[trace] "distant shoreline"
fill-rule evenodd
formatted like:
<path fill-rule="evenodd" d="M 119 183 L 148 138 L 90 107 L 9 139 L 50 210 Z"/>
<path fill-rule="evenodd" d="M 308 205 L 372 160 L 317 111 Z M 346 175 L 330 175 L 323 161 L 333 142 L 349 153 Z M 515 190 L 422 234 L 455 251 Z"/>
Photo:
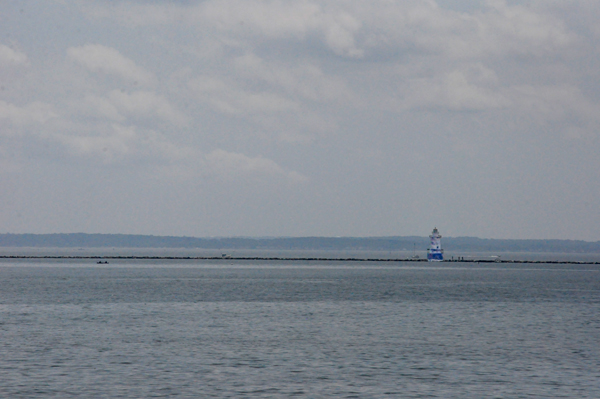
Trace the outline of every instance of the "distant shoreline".
<path fill-rule="evenodd" d="M 380 251 L 424 251 L 430 243 L 428 237 L 410 236 L 384 237 L 289 237 L 259 238 L 237 237 L 209 238 L 117 234 L 89 234 L 83 233 L 61 234 L 0 234 L 0 247 L 63 248 L 175 248 L 221 250 L 359 250 Z M 590 242 L 581 240 L 533 239 L 516 240 L 508 239 L 485 239 L 473 237 L 442 237 L 442 246 L 446 251 L 465 252 L 549 252 L 572 253 L 600 253 L 600 241 Z"/>

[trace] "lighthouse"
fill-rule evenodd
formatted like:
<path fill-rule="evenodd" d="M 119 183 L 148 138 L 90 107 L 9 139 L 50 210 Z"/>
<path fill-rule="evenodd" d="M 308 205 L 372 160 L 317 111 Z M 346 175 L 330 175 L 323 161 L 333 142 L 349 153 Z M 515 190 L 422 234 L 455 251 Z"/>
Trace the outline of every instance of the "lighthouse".
<path fill-rule="evenodd" d="M 441 236 L 437 228 L 434 228 L 432 234 L 429 236 L 430 240 L 430 247 L 427 254 L 427 258 L 429 262 L 438 261 L 443 261 L 443 250 L 441 247 Z"/>

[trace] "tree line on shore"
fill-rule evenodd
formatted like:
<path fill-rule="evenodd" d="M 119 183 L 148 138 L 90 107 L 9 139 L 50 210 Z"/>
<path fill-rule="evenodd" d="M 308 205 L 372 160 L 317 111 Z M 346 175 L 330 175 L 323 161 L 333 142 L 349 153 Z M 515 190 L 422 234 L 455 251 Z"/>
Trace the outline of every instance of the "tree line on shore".
<path fill-rule="evenodd" d="M 428 237 L 408 236 L 400 237 L 262 237 L 258 238 L 246 237 L 232 237 L 210 238 L 119 234 L 96 234 L 76 233 L 54 234 L 8 234 L 0 234 L 0 247 L 57 247 L 61 248 L 96 247 L 145 248 L 191 248 L 214 249 L 314 250 L 362 250 L 383 251 L 416 250 L 421 251 L 427 248 L 429 241 Z M 600 253 L 600 241 L 594 242 L 579 240 L 560 240 L 528 239 L 524 240 L 502 239 L 485 239 L 473 237 L 445 237 L 442 242 L 443 248 L 449 251 L 514 252 L 555 252 L 578 253 Z"/>

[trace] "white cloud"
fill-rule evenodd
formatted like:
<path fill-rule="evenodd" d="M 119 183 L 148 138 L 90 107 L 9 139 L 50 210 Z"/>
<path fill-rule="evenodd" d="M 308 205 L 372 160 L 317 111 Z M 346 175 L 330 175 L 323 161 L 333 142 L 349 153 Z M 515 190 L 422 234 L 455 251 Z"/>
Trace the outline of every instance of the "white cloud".
<path fill-rule="evenodd" d="M 354 34 L 362 27 L 360 21 L 351 15 L 343 12 L 341 15 L 335 17 L 333 21 L 328 21 L 325 28 L 325 38 L 328 45 L 337 55 L 361 58 L 364 54 L 364 50 L 360 49 L 356 47 Z"/>
<path fill-rule="evenodd" d="M 534 118 L 541 126 L 559 121 L 564 121 L 571 124 L 580 125 L 593 128 L 596 132 L 600 127 L 600 104 L 593 102 L 585 96 L 583 92 L 576 86 L 566 84 L 558 85 L 547 85 L 543 86 L 523 85 L 511 87 L 507 92 L 510 96 L 516 112 L 527 114 L 530 118 Z"/>
<path fill-rule="evenodd" d="M 332 7 L 326 8 L 317 2 L 303 1 L 299 2 L 230 0 L 228 1 L 209 1 L 204 4 L 197 15 L 205 22 L 224 32 L 233 32 L 243 35 L 249 33 L 269 39 L 278 40 L 289 38 L 302 41 L 312 36 L 318 37 L 336 55 L 361 58 L 364 51 L 356 46 L 355 36 L 362 26 L 360 19 L 345 10 L 352 7 Z"/>
<path fill-rule="evenodd" d="M 15 50 L 5 45 L 0 44 L 0 65 L 24 65 L 28 64 L 28 57 L 23 53 Z"/>
<path fill-rule="evenodd" d="M 69 148 L 72 153 L 79 156 L 90 156 L 99 157 L 106 162 L 123 156 L 131 152 L 131 148 L 137 148 L 134 144 L 138 137 L 134 127 L 127 127 L 115 124 L 110 131 L 105 134 L 91 135 L 85 135 L 58 133 L 54 135 L 55 140 L 60 142 Z"/>
<path fill-rule="evenodd" d="M 576 36 L 568 31 L 565 25 L 560 19 L 548 14 L 538 12 L 524 5 L 515 5 L 509 6 L 505 0 L 488 0 L 488 12 L 474 15 L 473 19 L 479 28 L 477 34 L 470 37 L 481 42 L 475 44 L 478 51 L 482 53 L 489 53 L 531 55 L 537 56 L 554 53 L 558 49 L 564 48 L 576 40 Z"/>
<path fill-rule="evenodd" d="M 145 91 L 138 91 L 130 94 L 117 90 L 115 90 L 109 93 L 108 98 L 113 105 L 122 112 L 127 114 L 149 118 L 154 115 L 177 126 L 183 126 L 187 124 L 188 119 L 185 115 L 178 111 L 163 97 L 153 92 Z"/>
<path fill-rule="evenodd" d="M 251 92 L 238 87 L 232 83 L 228 84 L 219 78 L 210 76 L 201 76 L 191 80 L 190 85 L 198 95 L 199 99 L 209 104 L 221 112 L 229 114 L 240 115 L 248 115 L 256 113 L 275 113 L 292 110 L 299 110 L 298 105 L 293 101 L 274 93 L 265 91 Z"/>
<path fill-rule="evenodd" d="M 249 35 L 254 38 L 261 37 L 270 40 L 284 40 L 291 39 L 303 41 L 313 36 L 319 37 L 320 41 L 336 55 L 361 58 L 364 51 L 356 46 L 355 36 L 361 27 L 360 19 L 346 11 L 348 4 L 340 3 L 335 6 L 326 8 L 316 1 L 285 2 L 278 0 L 265 1 L 261 0 L 210 0 L 194 4 L 143 5 L 132 3 L 119 4 L 107 6 L 103 4 L 88 5 L 86 9 L 92 15 L 98 18 L 112 17 L 119 20 L 125 25 L 131 26 L 182 23 L 201 30 L 216 30 L 226 37 L 236 37 L 242 40 Z"/>
<path fill-rule="evenodd" d="M 274 77 L 273 84 L 268 87 L 253 88 L 251 82 L 256 82 L 256 77 L 248 77 L 247 81 L 233 80 L 225 80 L 215 76 L 206 75 L 190 79 L 189 87 L 193 90 L 196 99 L 225 115 L 247 120 L 247 124 L 258 129 L 263 140 L 267 137 L 275 137 L 279 140 L 290 143 L 307 143 L 312 141 L 315 133 L 331 132 L 337 128 L 337 122 L 333 116 L 315 111 L 298 97 L 293 78 L 286 82 L 289 86 L 281 88 L 279 79 L 290 77 L 284 76 Z M 314 91 L 305 88 L 298 90 L 303 94 L 314 98 L 319 95 L 318 90 Z"/>
<path fill-rule="evenodd" d="M 321 7 L 313 2 L 304 1 L 296 2 L 268 1 L 252 0 L 248 1 L 238 0 L 227 0 L 225 1 L 207 1 L 201 7 L 199 17 L 212 22 L 214 26 L 224 30 L 234 29 L 238 31 L 250 30 L 264 35 L 268 37 L 291 37 L 302 38 L 319 25 L 319 20 L 322 13 Z"/>
<path fill-rule="evenodd" d="M 464 69 L 451 71 L 431 78 L 416 78 L 409 81 L 407 90 L 403 93 L 404 97 L 404 106 L 411 108 L 429 108 L 459 111 L 480 111 L 508 107 L 510 103 L 498 86 L 497 77 L 493 71 L 481 65 L 475 65 Z"/>
<path fill-rule="evenodd" d="M 390 58 L 408 54 L 415 56 L 429 54 L 435 54 L 452 59 L 475 59 L 479 57 L 536 56 L 551 54 L 572 44 L 577 38 L 560 19 L 548 12 L 542 12 L 530 6 L 520 5 L 509 5 L 504 1 L 489 1 L 476 12 L 460 12 L 442 7 L 435 1 L 408 0 L 401 2 L 380 1 L 362 2 L 335 2 L 338 18 L 332 18 L 333 12 L 329 14 L 324 25 L 326 32 L 337 32 L 336 23 L 341 15 L 349 15 L 348 21 L 356 21 L 345 30 L 352 36 L 346 36 L 343 30 L 338 31 L 340 43 L 348 39 L 348 48 L 354 47 L 367 58 L 374 57 Z M 330 47 L 335 48 L 334 42 L 330 42 Z"/>
<path fill-rule="evenodd" d="M 504 0 L 488 0 L 474 12 L 458 12 L 442 7 L 435 1 L 408 0 L 401 2 L 377 0 L 366 3 L 362 1 L 312 1 L 286 2 L 278 0 L 210 0 L 192 4 L 155 4 L 145 5 L 129 2 L 108 5 L 96 2 L 91 8 L 96 16 L 111 17 L 119 20 L 126 25 L 184 24 L 190 28 L 208 34 L 225 42 L 240 44 L 258 40 L 295 41 L 314 44 L 315 38 L 337 55 L 355 58 L 367 57 L 371 54 L 396 53 L 399 48 L 410 52 L 432 52 L 452 57 L 473 59 L 482 56 L 496 56 L 517 55 L 538 56 L 551 53 L 570 45 L 577 39 L 560 18 L 532 4 L 522 5 L 509 4 Z"/>
<path fill-rule="evenodd" d="M 289 95 L 302 97 L 307 100 L 321 102 L 341 101 L 345 102 L 353 99 L 353 94 L 342 79 L 338 76 L 325 74 L 319 66 L 311 63 L 304 63 L 293 65 L 278 63 L 274 61 L 266 61 L 254 54 L 249 53 L 234 60 L 237 73 L 252 81 L 258 79 L 275 89 L 283 91 Z"/>
<path fill-rule="evenodd" d="M 307 178 L 300 173 L 286 169 L 270 159 L 261 156 L 251 157 L 242 154 L 218 149 L 206 154 L 194 147 L 176 144 L 170 137 L 154 130 L 119 123 L 97 124 L 88 129 L 82 125 L 64 121 L 56 126 L 46 129 L 31 131 L 30 139 L 42 139 L 47 143 L 58 143 L 70 157 L 86 160 L 91 163 L 118 164 L 123 165 L 141 163 L 147 163 L 147 173 L 154 178 L 184 181 L 210 175 L 225 179 L 282 179 L 293 184 L 306 182 Z M 14 107 L 7 107 L 0 102 L 0 121 L 9 111 L 11 116 L 14 114 Z"/>
<path fill-rule="evenodd" d="M 21 107 L 0 100 L 0 120 L 5 120 L 16 126 L 25 126 L 35 124 L 41 125 L 52 119 L 57 118 L 58 114 L 54 110 L 52 106 L 48 104 L 40 102 L 33 102 L 23 107 Z"/>
<path fill-rule="evenodd" d="M 286 170 L 272 160 L 261 157 L 249 157 L 243 154 L 217 149 L 206 155 L 207 168 L 220 176 L 231 178 L 249 176 L 275 176 L 284 177 L 294 182 L 303 182 L 307 180 L 306 177 L 297 172 Z"/>
<path fill-rule="evenodd" d="M 129 93 L 118 90 L 112 90 L 106 97 L 89 94 L 84 98 L 83 102 L 74 105 L 75 109 L 84 115 L 104 118 L 121 123 L 127 119 L 136 119 L 140 121 L 152 121 L 156 117 L 179 127 L 186 126 L 189 122 L 189 118 L 174 107 L 162 96 L 150 91 L 138 91 Z"/>
<path fill-rule="evenodd" d="M 84 11 L 91 17 L 96 19 L 107 18 L 113 18 L 118 20 L 125 25 L 134 28 L 151 25 L 165 25 L 180 22 L 185 18 L 190 16 L 190 7 L 164 2 L 164 4 L 150 4 L 146 3 L 142 4 L 130 1 L 111 2 L 99 1 L 86 1 L 80 5 Z"/>
<path fill-rule="evenodd" d="M 148 170 L 171 164 L 179 164 L 186 165 L 198 158 L 198 152 L 190 148 L 176 145 L 166 136 L 154 130 L 141 128 L 133 125 L 127 125 L 116 123 L 105 125 L 97 126 L 92 130 L 78 129 L 73 126 L 69 132 L 62 129 L 50 134 L 49 138 L 63 145 L 68 151 L 71 156 L 89 159 L 93 162 L 99 160 L 105 163 L 118 163 L 127 164 L 143 162 L 148 164 Z"/>
<path fill-rule="evenodd" d="M 77 102 L 73 107 L 81 114 L 104 118 L 114 121 L 123 122 L 126 118 L 121 113 L 115 104 L 112 103 L 109 98 L 89 94 L 85 96 L 82 102 Z"/>
<path fill-rule="evenodd" d="M 99 72 L 111 75 L 115 75 L 129 81 L 143 85 L 149 85 L 153 80 L 153 75 L 141 67 L 137 66 L 135 62 L 124 56 L 116 49 L 98 44 L 89 44 L 79 47 L 72 47 L 67 50 L 69 58 L 93 72 Z"/>

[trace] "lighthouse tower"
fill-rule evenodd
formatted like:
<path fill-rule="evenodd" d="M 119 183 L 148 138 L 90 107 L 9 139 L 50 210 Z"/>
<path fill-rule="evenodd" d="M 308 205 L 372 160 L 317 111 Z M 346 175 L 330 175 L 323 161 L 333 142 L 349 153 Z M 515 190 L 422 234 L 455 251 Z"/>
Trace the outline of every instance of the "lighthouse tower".
<path fill-rule="evenodd" d="M 427 258 L 429 262 L 436 261 L 443 261 L 443 250 L 441 247 L 441 237 L 442 237 L 439 233 L 437 228 L 434 228 L 432 234 L 429 236 L 430 240 L 430 247 L 427 253 Z"/>

